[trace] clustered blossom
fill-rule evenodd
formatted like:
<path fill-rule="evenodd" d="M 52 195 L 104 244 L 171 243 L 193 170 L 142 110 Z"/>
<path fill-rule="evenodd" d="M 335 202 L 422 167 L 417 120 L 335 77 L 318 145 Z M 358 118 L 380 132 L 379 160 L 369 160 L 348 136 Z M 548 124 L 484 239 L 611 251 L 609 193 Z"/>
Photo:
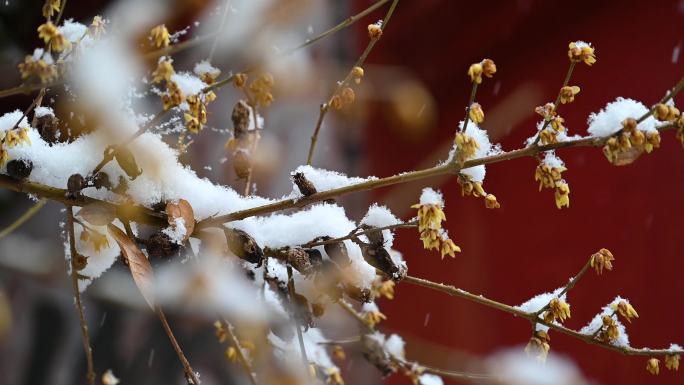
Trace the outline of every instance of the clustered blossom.
<path fill-rule="evenodd" d="M 544 362 L 546 359 L 550 350 L 550 337 L 546 331 L 540 330 L 536 330 L 531 338 L 525 348 L 525 353 L 532 355 L 535 355 L 540 362 Z"/>
<path fill-rule="evenodd" d="M 569 195 L 570 191 L 568 183 L 562 178 L 562 173 L 567 170 L 562 161 L 553 154 L 553 152 L 547 152 L 545 159 L 537 167 L 535 171 L 535 181 L 539 181 L 539 191 L 543 188 L 551 188 L 555 189 L 554 195 L 557 208 L 560 209 L 563 207 L 569 207 Z"/>
<path fill-rule="evenodd" d="M 476 153 L 479 147 L 477 140 L 471 136 L 463 132 L 456 133 L 454 142 L 456 146 L 455 158 L 459 163 L 463 164 L 467 160 L 472 158 Z"/>
<path fill-rule="evenodd" d="M 562 87 L 559 94 L 560 96 L 560 102 L 563 104 L 569 103 L 573 102 L 575 97 L 580 91 L 580 87 L 576 86 L 566 86 Z"/>
<path fill-rule="evenodd" d="M 468 69 L 467 74 L 470 78 L 471 82 L 477 84 L 481 84 L 483 75 L 491 79 L 495 73 L 497 69 L 495 64 L 493 60 L 489 59 L 485 59 L 480 62 L 472 64 Z"/>
<path fill-rule="evenodd" d="M 604 269 L 609 271 L 613 269 L 612 262 L 614 258 L 613 254 L 609 250 L 602 248 L 597 252 L 592 255 L 590 261 L 590 266 L 595 269 L 596 273 L 599 275 L 603 274 Z"/>
<path fill-rule="evenodd" d="M 546 322 L 553 322 L 558 319 L 560 322 L 564 322 L 566 319 L 571 317 L 570 306 L 566 302 L 559 298 L 553 298 L 548 305 L 548 310 L 544 313 L 543 317 Z"/>
<path fill-rule="evenodd" d="M 619 315 L 623 317 L 626 320 L 631 323 L 631 320 L 639 317 L 638 314 L 632 305 L 628 301 L 622 300 L 615 304 L 611 305 L 614 311 L 617 311 Z"/>
<path fill-rule="evenodd" d="M 443 259 L 446 254 L 455 258 L 455 253 L 461 251 L 460 247 L 453 242 L 442 228 L 441 222 L 447 219 L 443 211 L 443 202 L 440 194 L 429 188 L 425 188 L 421 196 L 420 203 L 413 205 L 410 207 L 418 209 L 418 229 L 424 248 L 428 250 L 435 249 L 439 250 Z"/>
<path fill-rule="evenodd" d="M 659 148 L 661 139 L 658 130 L 643 132 L 637 128 L 638 122 L 632 118 L 627 118 L 622 123 L 623 129 L 615 135 L 610 137 L 603 148 L 604 154 L 611 164 L 620 165 L 628 164 L 632 162 L 644 151 L 651 153 L 655 148 Z"/>
<path fill-rule="evenodd" d="M 22 63 L 18 65 L 19 70 L 21 74 L 22 79 L 26 80 L 32 77 L 35 77 L 39 79 L 41 83 L 48 83 L 57 79 L 59 75 L 56 66 L 43 59 L 37 59 L 30 55 L 27 55 Z"/>
<path fill-rule="evenodd" d="M 43 39 L 44 41 L 52 51 L 61 52 L 69 48 L 71 44 L 64 36 L 59 30 L 52 22 L 49 21 L 39 26 L 37 30 L 39 34 L 39 38 Z"/>
<path fill-rule="evenodd" d="M 552 103 L 546 103 L 545 105 L 536 107 L 535 112 L 543 117 L 545 122 L 542 129 L 539 133 L 539 140 L 542 145 L 557 143 L 558 139 L 558 135 L 566 130 L 564 125 L 565 121 L 562 117 L 557 115 L 556 106 Z"/>
<path fill-rule="evenodd" d="M 170 36 L 167 27 L 163 24 L 156 26 L 150 30 L 150 35 L 149 37 L 155 47 L 160 48 L 164 48 L 168 46 L 170 41 Z"/>
<path fill-rule="evenodd" d="M 46 19 L 50 19 L 56 12 L 59 12 L 61 5 L 61 0 L 46 0 L 42 8 L 42 14 Z"/>
<path fill-rule="evenodd" d="M 340 89 L 338 88 L 329 100 L 328 105 L 329 106 L 336 110 L 340 110 L 345 107 L 353 104 L 356 99 L 356 94 L 352 87 L 348 86 L 348 80 L 353 79 L 355 84 L 360 84 L 365 72 L 362 67 L 356 66 L 353 67 L 348 76 L 342 84 L 344 86 Z"/>
<path fill-rule="evenodd" d="M 470 107 L 469 114 L 469 118 L 478 125 L 484 122 L 484 112 L 480 104 L 478 103 L 473 103 Z"/>
<path fill-rule="evenodd" d="M 8 150 L 16 146 L 21 145 L 30 145 L 31 143 L 30 139 L 28 135 L 28 127 L 19 127 L 5 131 L 0 131 L 0 166 L 4 165 L 9 159 L 9 155 Z"/>
<path fill-rule="evenodd" d="M 573 62 L 583 62 L 587 65 L 590 66 L 596 62 L 596 58 L 595 54 L 594 49 L 590 44 L 582 41 L 578 41 L 569 43 L 568 58 Z"/>

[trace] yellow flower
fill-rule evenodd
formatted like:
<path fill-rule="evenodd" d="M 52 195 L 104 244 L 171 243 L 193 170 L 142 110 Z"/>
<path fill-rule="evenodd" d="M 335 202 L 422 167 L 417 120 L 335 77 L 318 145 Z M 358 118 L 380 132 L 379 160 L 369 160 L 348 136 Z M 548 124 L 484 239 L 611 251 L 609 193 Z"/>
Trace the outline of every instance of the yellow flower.
<path fill-rule="evenodd" d="M 159 83 L 163 80 L 166 81 L 170 81 L 171 76 L 175 73 L 172 63 L 172 61 L 165 58 L 159 61 L 155 70 L 152 74 L 154 83 Z"/>
<path fill-rule="evenodd" d="M 553 103 L 547 103 L 544 105 L 535 107 L 535 112 L 540 115 L 546 120 L 550 120 L 552 117 L 556 115 L 555 107 Z"/>
<path fill-rule="evenodd" d="M 484 113 L 480 104 L 478 103 L 473 103 L 470 108 L 469 113 L 469 118 L 474 122 L 477 124 L 481 124 L 484 120 Z"/>
<path fill-rule="evenodd" d="M 483 67 L 481 63 L 473 63 L 469 68 L 466 74 L 470 77 L 471 81 L 479 85 L 482 81 Z"/>
<path fill-rule="evenodd" d="M 105 26 L 106 22 L 105 21 L 101 16 L 97 15 L 93 18 L 93 19 L 90 26 L 89 25 L 88 34 L 95 38 L 97 38 L 104 34 L 105 30 Z"/>
<path fill-rule="evenodd" d="M 464 174 L 459 174 L 457 180 L 458 184 L 461 186 L 462 196 L 468 196 L 472 195 L 475 197 L 484 197 L 487 195 L 482 186 L 482 182 L 473 182 L 470 177 Z"/>
<path fill-rule="evenodd" d="M 363 316 L 365 323 L 371 327 L 373 327 L 384 320 L 388 319 L 385 315 L 378 310 L 371 310 L 373 311 L 368 311 L 364 312 Z"/>
<path fill-rule="evenodd" d="M 445 238 L 447 239 L 443 238 L 442 237 L 440 247 L 440 251 L 442 259 L 443 259 L 445 255 L 448 255 L 455 259 L 455 253 L 457 252 L 461 252 L 461 248 L 454 243 L 451 239 Z"/>
<path fill-rule="evenodd" d="M 238 73 L 234 75 L 233 76 L 233 85 L 237 88 L 243 88 L 246 83 L 248 77 L 247 74 L 243 73 Z"/>
<path fill-rule="evenodd" d="M 343 347 L 340 345 L 334 345 L 332 349 L 332 354 L 334 358 L 340 361 L 344 361 L 346 358 L 346 354 Z"/>
<path fill-rule="evenodd" d="M 42 8 L 42 15 L 47 19 L 51 18 L 54 14 L 60 10 L 61 4 L 61 0 L 46 0 Z"/>
<path fill-rule="evenodd" d="M 20 142 L 24 144 L 30 145 L 31 143 L 30 139 L 28 135 L 28 128 L 26 127 L 20 127 L 18 130 L 18 134 Z"/>
<path fill-rule="evenodd" d="M 543 317 L 546 322 L 554 322 L 557 318 L 560 322 L 564 322 L 566 319 L 571 317 L 570 307 L 566 302 L 558 298 L 555 298 L 550 301 L 548 305 L 548 309 L 545 313 Z"/>
<path fill-rule="evenodd" d="M 557 133 L 555 130 L 543 129 L 539 134 L 540 141 L 542 145 L 552 144 L 557 142 Z"/>
<path fill-rule="evenodd" d="M 534 335 L 530 339 L 524 350 L 527 355 L 532 354 L 536 355 L 539 361 L 544 362 L 547 356 L 550 349 L 550 338 L 548 334 L 544 331 L 539 330 L 534 332 Z"/>
<path fill-rule="evenodd" d="M 224 353 L 225 356 L 228 361 L 232 362 L 236 362 L 237 360 L 237 351 L 235 347 L 231 346 L 229 347 L 228 347 Z"/>
<path fill-rule="evenodd" d="M 341 98 L 343 103 L 346 104 L 351 104 L 354 102 L 355 98 L 355 94 L 353 90 L 349 87 L 346 87 L 342 89 L 341 94 Z"/>
<path fill-rule="evenodd" d="M 439 250 L 441 243 L 441 239 L 439 231 L 434 229 L 426 229 L 420 232 L 420 238 L 423 242 L 424 249 L 428 250 L 435 249 Z"/>
<path fill-rule="evenodd" d="M 202 129 L 202 125 L 197 118 L 191 115 L 192 114 L 185 113 L 184 116 L 185 123 L 186 127 L 191 133 L 196 134 Z"/>
<path fill-rule="evenodd" d="M 179 87 L 176 83 L 172 81 L 167 81 L 167 92 L 162 95 L 163 109 L 167 110 L 179 105 L 186 99 Z"/>
<path fill-rule="evenodd" d="M 360 84 L 361 80 L 364 76 L 364 72 L 363 68 L 359 66 L 354 66 L 351 72 L 351 76 L 353 77 L 356 84 Z"/>
<path fill-rule="evenodd" d="M 669 370 L 678 370 L 679 366 L 680 357 L 679 353 L 674 355 L 667 355 L 665 356 L 665 360 L 666 368 Z"/>
<path fill-rule="evenodd" d="M 325 373 L 327 377 L 326 383 L 328 384 L 335 385 L 343 385 L 345 384 L 339 369 L 335 367 L 330 367 L 326 369 Z"/>
<path fill-rule="evenodd" d="M 274 100 L 273 96 L 271 92 L 274 84 L 274 80 L 273 76 L 269 73 L 262 73 L 257 79 L 253 81 L 249 87 L 258 103 L 263 106 L 268 106 Z"/>
<path fill-rule="evenodd" d="M 569 186 L 566 182 L 562 181 L 557 183 L 555 194 L 555 199 L 557 208 L 560 209 L 563 207 L 569 207 L 569 195 L 570 191 Z"/>
<path fill-rule="evenodd" d="M 614 310 L 617 310 L 619 314 L 629 322 L 631 323 L 631 319 L 635 318 L 639 318 L 638 314 L 631 304 L 623 300 L 624 301 L 621 301 L 616 305 Z"/>
<path fill-rule="evenodd" d="M 374 39 L 372 40 L 379 39 L 381 36 L 383 31 L 380 23 L 376 23 L 372 24 L 369 24 L 367 27 L 369 38 Z"/>
<path fill-rule="evenodd" d="M 496 195 L 491 194 L 487 194 L 485 197 L 485 204 L 486 208 L 492 209 L 496 209 L 500 208 L 500 205 L 495 196 Z"/>
<path fill-rule="evenodd" d="M 658 131 L 650 131 L 646 133 L 646 141 L 644 144 L 644 148 L 647 153 L 651 153 L 655 148 L 659 148 L 660 146 L 661 139 L 660 135 Z"/>
<path fill-rule="evenodd" d="M 390 300 L 394 299 L 394 292 L 395 282 L 389 279 L 385 280 L 378 277 L 373 283 L 372 289 L 375 297 L 384 297 Z"/>
<path fill-rule="evenodd" d="M 659 360 L 656 358 L 650 358 L 647 362 L 646 370 L 653 375 L 658 375 L 659 373 Z"/>
<path fill-rule="evenodd" d="M 576 86 L 565 86 L 561 88 L 560 93 L 560 102 L 563 104 L 569 103 L 574 101 L 575 95 L 577 95 L 580 91 L 580 87 Z"/>
<path fill-rule="evenodd" d="M 565 130 L 565 127 L 563 126 L 564 120 L 565 119 L 559 116 L 556 116 L 551 119 L 550 124 L 553 129 L 557 132 L 561 132 Z"/>
<path fill-rule="evenodd" d="M 476 152 L 479 148 L 478 142 L 472 137 L 462 132 L 458 132 L 455 136 L 454 142 L 456 145 L 457 149 L 455 157 L 458 162 L 462 163 L 474 156 Z"/>
<path fill-rule="evenodd" d="M 584 62 L 585 64 L 590 66 L 596 62 L 596 59 L 593 47 L 587 43 L 579 41 L 575 42 L 571 42 L 569 45 L 568 56 L 571 61 L 576 62 Z"/>
<path fill-rule="evenodd" d="M 64 37 L 55 25 L 48 21 L 38 27 L 39 38 L 43 39 L 46 44 L 48 44 L 51 50 L 56 52 L 60 52 L 71 46 L 69 41 Z"/>
<path fill-rule="evenodd" d="M 493 60 L 489 59 L 485 59 L 480 63 L 482 64 L 483 72 L 484 75 L 489 78 L 492 78 L 495 73 L 496 73 L 497 69 L 495 64 Z"/>
<path fill-rule="evenodd" d="M 590 266 L 595 269 L 595 270 L 598 275 L 602 274 L 604 269 L 608 270 L 612 270 L 612 262 L 614 258 L 612 254 L 608 249 L 602 248 L 598 252 L 593 254 L 590 261 Z"/>
<path fill-rule="evenodd" d="M 215 321 L 213 325 L 215 328 L 215 334 L 217 338 L 219 343 L 222 343 L 226 341 L 228 337 L 227 332 L 225 328 L 223 323 L 217 320 L 218 321 Z"/>
<path fill-rule="evenodd" d="M 152 41 L 154 46 L 158 48 L 165 47 L 169 46 L 169 34 L 168 30 L 164 24 L 161 24 L 156 26 L 150 30 L 150 38 Z"/>
<path fill-rule="evenodd" d="M 664 104 L 660 103 L 655 105 L 653 109 L 653 115 L 657 120 L 662 121 L 671 121 L 669 122 L 675 121 L 681 116 L 680 112 L 676 107 L 669 105 Z"/>
<path fill-rule="evenodd" d="M 411 206 L 411 208 L 419 209 L 417 213 L 419 224 L 418 230 L 422 231 L 426 229 L 431 229 L 436 230 L 441 229 L 441 222 L 447 219 L 441 206 L 436 204 L 422 204 L 418 203 Z"/>
<path fill-rule="evenodd" d="M 23 79 L 27 79 L 33 76 L 38 77 L 42 83 L 48 83 L 55 80 L 58 77 L 57 66 L 49 64 L 42 59 L 34 60 L 32 56 L 26 56 L 24 62 L 19 64 L 19 70 Z"/>
<path fill-rule="evenodd" d="M 0 148 L 0 166 L 4 165 L 9 159 L 9 155 L 7 151 L 3 148 Z"/>
<path fill-rule="evenodd" d="M 611 316 L 605 315 L 607 316 L 603 316 L 602 321 L 603 325 L 602 329 L 598 335 L 599 339 L 605 342 L 609 342 L 614 341 L 618 338 L 619 334 L 619 330 L 615 321 Z"/>
<path fill-rule="evenodd" d="M 8 148 L 12 148 L 22 143 L 22 141 L 17 130 L 8 130 L 5 134 L 4 141 L 6 145 Z"/>
<path fill-rule="evenodd" d="M 540 163 L 537 167 L 535 171 L 535 181 L 539 181 L 539 190 L 541 191 L 542 188 L 552 188 L 556 187 L 556 184 L 562 180 L 562 173 L 568 169 L 563 166 L 556 167 L 552 167 L 546 163 Z"/>

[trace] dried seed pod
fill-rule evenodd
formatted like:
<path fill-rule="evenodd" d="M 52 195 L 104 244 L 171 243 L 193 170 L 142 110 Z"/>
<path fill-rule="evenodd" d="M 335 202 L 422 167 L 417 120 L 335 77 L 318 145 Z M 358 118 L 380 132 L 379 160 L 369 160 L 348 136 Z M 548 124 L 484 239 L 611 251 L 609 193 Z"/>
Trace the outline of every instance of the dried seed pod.
<path fill-rule="evenodd" d="M 116 147 L 114 150 L 114 156 L 117 162 L 124 171 L 129 177 L 129 178 L 134 179 L 142 173 L 142 170 L 140 170 L 131 151 L 123 147 Z"/>
<path fill-rule="evenodd" d="M 87 257 L 77 253 L 74 260 L 74 267 L 77 271 L 81 271 L 87 267 Z"/>
<path fill-rule="evenodd" d="M 324 248 L 330 259 L 336 263 L 341 267 L 345 267 L 351 264 L 351 260 L 350 259 L 344 242 L 325 244 Z M 330 237 L 323 237 L 322 240 L 326 240 L 331 239 Z"/>
<path fill-rule="evenodd" d="M 291 175 L 293 181 L 297 186 L 301 193 L 305 196 L 309 196 L 317 193 L 316 189 L 312 182 L 308 180 L 304 174 L 300 172 L 298 172 Z"/>
<path fill-rule="evenodd" d="M 98 172 L 93 176 L 92 181 L 94 186 L 99 189 L 104 188 L 109 190 L 113 187 L 110 180 L 109 175 L 103 172 Z"/>
<path fill-rule="evenodd" d="M 361 288 L 348 284 L 344 284 L 344 290 L 345 294 L 350 298 L 359 302 L 368 303 L 372 301 L 372 295 L 370 290 L 365 288 Z"/>
<path fill-rule="evenodd" d="M 59 120 L 56 116 L 49 114 L 36 118 L 36 127 L 42 139 L 46 142 L 50 144 L 56 144 L 59 131 Z"/>
<path fill-rule="evenodd" d="M 244 150 L 240 150 L 235 151 L 233 155 L 233 165 L 236 175 L 241 179 L 245 179 L 250 175 L 252 166 L 250 157 L 248 152 Z"/>
<path fill-rule="evenodd" d="M 308 301 L 306 297 L 297 293 L 291 293 L 291 296 L 293 304 L 296 317 L 300 320 L 300 322 L 305 329 L 305 332 L 309 328 L 315 326 L 313 315 L 310 309 Z"/>
<path fill-rule="evenodd" d="M 401 268 L 395 264 L 387 250 L 381 245 L 361 246 L 363 257 L 368 263 L 375 267 L 394 279 L 396 277 L 400 277 Z"/>
<path fill-rule="evenodd" d="M 250 235 L 243 231 L 238 229 L 225 229 L 224 233 L 226 237 L 227 245 L 231 252 L 241 259 L 245 260 L 258 266 L 261 266 L 264 256 L 263 250 Z"/>
<path fill-rule="evenodd" d="M 396 367 L 392 363 L 390 358 L 380 341 L 376 338 L 372 337 L 372 335 L 363 335 L 361 343 L 362 341 L 363 356 L 373 365 L 378 368 L 384 377 L 385 377 L 397 371 Z"/>
<path fill-rule="evenodd" d="M 313 267 L 308 254 L 305 250 L 299 247 L 289 248 L 290 249 L 285 250 L 285 254 L 286 262 L 302 274 L 307 275 L 313 272 Z"/>
<path fill-rule="evenodd" d="M 151 257 L 162 258 L 169 257 L 175 255 L 180 249 L 180 245 L 171 240 L 170 236 L 166 234 L 161 231 L 157 231 L 150 236 L 147 242 L 146 248 L 149 256 Z"/>
<path fill-rule="evenodd" d="M 67 185 L 67 190 L 70 195 L 75 196 L 79 195 L 82 189 L 88 186 L 87 185 L 84 177 L 80 174 L 73 174 L 68 178 Z"/>
<path fill-rule="evenodd" d="M 362 225 L 361 228 L 363 230 L 371 245 L 380 246 L 384 245 L 384 238 L 382 230 L 373 230 L 373 227 L 365 225 Z"/>
<path fill-rule="evenodd" d="M 311 264 L 314 269 L 318 270 L 322 267 L 323 261 L 322 255 L 320 251 L 316 249 L 305 249 L 304 251 L 306 252 L 309 258 L 309 260 Z"/>
<path fill-rule="evenodd" d="M 250 121 L 250 109 L 246 103 L 242 99 L 236 103 L 231 114 L 231 118 L 233 125 L 233 134 L 234 138 L 238 139 L 242 139 L 245 134 L 247 133 Z"/>
<path fill-rule="evenodd" d="M 16 180 L 23 180 L 29 177 L 33 167 L 33 165 L 31 161 L 27 159 L 15 159 L 7 162 L 7 174 L 12 178 Z"/>

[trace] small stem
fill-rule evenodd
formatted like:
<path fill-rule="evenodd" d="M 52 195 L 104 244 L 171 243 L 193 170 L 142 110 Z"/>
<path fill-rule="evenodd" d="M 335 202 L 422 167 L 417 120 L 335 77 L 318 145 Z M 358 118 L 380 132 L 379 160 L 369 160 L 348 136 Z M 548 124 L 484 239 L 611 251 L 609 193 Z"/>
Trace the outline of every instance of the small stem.
<path fill-rule="evenodd" d="M 87 371 L 86 377 L 88 385 L 95 385 L 95 374 L 89 335 L 80 293 L 78 281 L 78 273 L 76 264 L 76 260 L 78 255 L 75 244 L 74 218 L 72 206 L 67 206 L 67 224 L 71 259 L 70 257 L 71 270 L 72 286 L 75 298 L 75 304 L 78 310 L 80 327 L 81 330 L 82 342 L 86 357 Z"/>
<path fill-rule="evenodd" d="M 461 132 L 465 132 L 470 119 L 469 113 L 471 109 L 471 107 L 475 100 L 476 95 L 478 88 L 478 84 L 477 82 L 473 82 L 473 83 L 469 100 L 466 110 L 463 127 L 461 131 Z"/>
<path fill-rule="evenodd" d="M 67 2 L 67 0 L 62 0 L 62 2 L 58 15 L 54 24 L 57 26 L 58 26 L 62 18 Z"/>
<path fill-rule="evenodd" d="M 561 92 L 562 88 L 568 85 L 572 75 L 572 74 L 577 62 L 571 61 L 562 86 L 558 93 L 557 97 L 554 103 L 554 107 L 553 111 L 556 112 L 560 103 L 561 97 Z M 551 121 L 550 119 L 545 119 L 545 122 L 542 128 L 536 136 L 534 142 L 533 140 L 533 145 L 537 145 L 540 139 L 540 135 L 542 131 L 547 128 Z"/>
<path fill-rule="evenodd" d="M 292 315 L 297 332 L 298 339 L 305 372 L 307 374 L 309 366 L 309 361 L 307 355 L 300 323 L 297 315 L 298 311 L 295 304 L 294 295 L 296 293 L 294 284 L 292 267 L 288 263 L 287 267 L 288 279 L 288 290 L 290 297 L 290 303 Z"/>
<path fill-rule="evenodd" d="M 318 241 L 314 241 L 299 245 L 304 248 L 309 248 L 323 245 L 330 244 L 338 243 L 342 241 L 358 237 L 360 235 L 366 234 L 372 232 L 385 230 L 389 230 L 401 228 L 412 228 L 417 226 L 417 221 L 412 221 L 412 222 L 390 225 L 382 227 L 372 228 L 365 230 L 356 230 L 345 236 L 341 237 Z"/>
<path fill-rule="evenodd" d="M 356 67 L 361 67 L 377 42 L 379 41 L 379 38 L 371 38 L 368 44 L 361 55 L 354 64 L 347 74 L 343 81 L 338 83 L 337 87 L 328 100 L 328 102 L 321 105 L 319 111 L 319 116 L 311 138 L 311 142 L 307 158 L 307 165 L 311 165 L 316 146 L 319 133 L 324 119 L 330 108 L 330 105 L 333 99 L 349 82 L 352 78 L 353 74 L 353 69 Z M 381 30 L 384 31 L 390 20 L 399 0 L 394 0 L 382 22 Z"/>
<path fill-rule="evenodd" d="M 199 385 L 200 383 L 196 375 L 189 362 L 185 356 L 172 331 L 164 314 L 160 307 L 155 310 L 167 335 L 182 364 L 185 374 L 186 380 L 191 381 L 193 385 Z"/>
<path fill-rule="evenodd" d="M 238 359 L 245 370 L 246 371 L 251 385 L 257 385 L 256 378 L 250 363 L 247 358 L 244 354 L 240 343 L 237 337 L 234 332 L 234 327 L 228 320 L 224 318 L 223 321 L 225 328 L 227 334 L 236 350 Z"/>
<path fill-rule="evenodd" d="M 43 206 L 47 203 L 47 199 L 42 198 L 38 201 L 18 218 L 16 220 L 1 231 L 0 232 L 0 239 L 4 238 L 18 228 L 42 209 Z"/>
<path fill-rule="evenodd" d="M 565 286 L 557 296 L 559 298 L 561 297 L 574 287 L 577 283 L 585 274 L 588 270 L 591 264 L 591 259 L 590 257 L 581 269 Z M 550 302 L 547 304 L 536 312 L 535 311 L 535 315 L 538 316 L 548 309 L 550 306 Z"/>

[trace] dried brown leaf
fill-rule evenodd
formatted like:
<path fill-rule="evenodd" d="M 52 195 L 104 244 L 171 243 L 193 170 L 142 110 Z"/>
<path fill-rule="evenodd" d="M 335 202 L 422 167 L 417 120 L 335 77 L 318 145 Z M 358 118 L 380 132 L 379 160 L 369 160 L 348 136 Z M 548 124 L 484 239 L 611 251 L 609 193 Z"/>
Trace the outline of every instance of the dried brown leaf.
<path fill-rule="evenodd" d="M 110 223 L 107 227 L 110 235 L 112 236 L 119 246 L 123 256 L 126 260 L 135 283 L 145 300 L 153 311 L 155 310 L 154 282 L 155 280 L 153 270 L 146 256 L 137 246 L 134 241 L 118 228 Z"/>
<path fill-rule="evenodd" d="M 194 212 L 192 207 L 189 202 L 181 198 L 177 203 L 168 202 L 166 206 L 166 212 L 169 225 L 176 227 L 176 219 L 183 218 L 185 229 L 184 243 L 188 239 L 194 230 L 195 224 Z"/>
<path fill-rule="evenodd" d="M 105 226 L 112 222 L 116 217 L 116 209 L 111 205 L 107 204 L 103 202 L 96 202 L 83 207 L 81 209 L 78 213 L 78 215 L 91 224 L 97 226 Z"/>

